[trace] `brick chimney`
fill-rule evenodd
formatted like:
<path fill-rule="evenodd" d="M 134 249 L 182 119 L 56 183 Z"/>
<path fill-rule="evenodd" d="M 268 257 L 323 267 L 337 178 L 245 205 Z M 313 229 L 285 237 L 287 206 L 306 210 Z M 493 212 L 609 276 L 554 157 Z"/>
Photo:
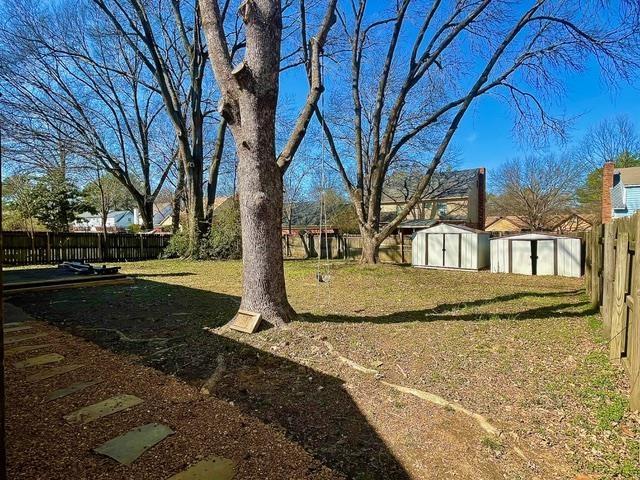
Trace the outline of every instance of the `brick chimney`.
<path fill-rule="evenodd" d="M 478 168 L 478 229 L 483 230 L 485 229 L 486 215 L 486 170 L 484 167 Z"/>
<path fill-rule="evenodd" d="M 613 187 L 613 179 L 615 166 L 613 162 L 608 162 L 604 164 L 602 171 L 602 182 L 601 215 L 602 223 L 605 224 L 611 221 L 612 217 L 612 211 L 611 190 Z"/>

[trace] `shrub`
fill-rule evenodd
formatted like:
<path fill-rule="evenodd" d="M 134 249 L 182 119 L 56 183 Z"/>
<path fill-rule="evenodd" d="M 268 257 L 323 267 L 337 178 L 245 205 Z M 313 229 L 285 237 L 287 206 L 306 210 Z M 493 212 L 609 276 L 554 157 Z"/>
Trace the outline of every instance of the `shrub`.
<path fill-rule="evenodd" d="M 203 239 L 201 245 L 201 257 L 211 259 L 239 259 L 242 255 L 242 248 L 240 218 L 239 206 L 237 201 L 233 201 L 220 207 L 214 217 L 210 231 Z"/>
<path fill-rule="evenodd" d="M 176 258 L 185 257 L 189 247 L 189 237 L 186 230 L 180 230 L 172 235 L 168 245 L 164 248 L 163 257 L 166 258 Z"/>
<path fill-rule="evenodd" d="M 241 232 L 239 206 L 236 200 L 225 204 L 216 211 L 210 231 L 201 238 L 198 254 L 198 259 L 210 259 L 220 260 L 241 258 L 242 253 L 241 244 Z M 177 258 L 189 256 L 189 237 L 187 229 L 183 229 L 173 235 L 163 254 L 164 258 Z"/>

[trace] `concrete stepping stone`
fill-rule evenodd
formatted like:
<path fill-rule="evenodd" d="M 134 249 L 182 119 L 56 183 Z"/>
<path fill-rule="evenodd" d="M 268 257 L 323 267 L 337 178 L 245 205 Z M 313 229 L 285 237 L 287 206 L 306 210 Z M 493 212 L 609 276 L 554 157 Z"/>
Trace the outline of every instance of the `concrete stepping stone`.
<path fill-rule="evenodd" d="M 44 337 L 48 335 L 47 333 L 39 333 L 35 334 L 31 334 L 19 336 L 12 336 L 4 339 L 4 343 L 5 345 L 17 343 L 26 340 L 30 340 L 32 339 Z"/>
<path fill-rule="evenodd" d="M 3 327 L 5 328 L 9 327 L 22 326 L 26 324 L 23 322 L 6 322 L 8 323 L 3 323 Z"/>
<path fill-rule="evenodd" d="M 17 332 L 32 329 L 33 327 L 31 326 L 26 325 L 22 326 L 4 327 L 4 334 Z"/>
<path fill-rule="evenodd" d="M 129 465 L 137 459 L 145 452 L 163 440 L 168 436 L 174 433 L 168 426 L 156 423 L 151 423 L 136 428 L 101 445 L 92 450 L 96 453 L 107 456 L 124 465 Z"/>
<path fill-rule="evenodd" d="M 92 405 L 87 406 L 73 412 L 63 417 L 69 423 L 85 424 L 95 420 L 141 404 L 143 400 L 133 395 L 122 394 L 107 399 Z"/>
<path fill-rule="evenodd" d="M 47 396 L 47 400 L 50 401 L 65 397 L 67 396 L 83 390 L 89 387 L 100 383 L 104 381 L 103 379 L 97 379 L 90 381 L 75 383 L 67 387 L 56 390 L 52 392 Z"/>
<path fill-rule="evenodd" d="M 70 372 L 79 368 L 85 366 L 81 364 L 68 364 L 70 365 L 59 366 L 61 367 L 50 368 L 42 372 L 28 376 L 27 380 L 31 382 L 39 381 Z"/>
<path fill-rule="evenodd" d="M 61 361 L 64 359 L 64 356 L 54 353 L 46 354 L 34 357 L 21 361 L 15 363 L 14 366 L 19 369 L 34 366 L 44 365 Z"/>
<path fill-rule="evenodd" d="M 41 344 L 37 345 L 28 345 L 15 347 L 4 350 L 5 355 L 17 354 L 50 347 L 53 345 L 51 344 Z"/>
<path fill-rule="evenodd" d="M 193 465 L 186 470 L 170 477 L 168 480 L 229 480 L 233 479 L 236 473 L 236 464 L 233 460 L 213 455 Z"/>

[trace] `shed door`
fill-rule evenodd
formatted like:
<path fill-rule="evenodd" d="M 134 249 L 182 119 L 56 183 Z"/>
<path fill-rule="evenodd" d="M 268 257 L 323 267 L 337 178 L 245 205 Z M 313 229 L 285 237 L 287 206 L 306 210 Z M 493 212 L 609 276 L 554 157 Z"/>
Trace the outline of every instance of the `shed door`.
<path fill-rule="evenodd" d="M 444 234 L 427 234 L 428 242 L 428 266 L 443 266 Z"/>
<path fill-rule="evenodd" d="M 555 262 L 555 255 L 554 240 L 537 240 L 537 256 L 536 275 L 555 275 L 555 270 L 554 266 Z"/>
<path fill-rule="evenodd" d="M 444 267 L 451 267 L 460 268 L 460 234 L 444 234 L 445 238 Z"/>
<path fill-rule="evenodd" d="M 532 274 L 531 241 L 517 240 L 510 240 L 511 244 L 511 269 L 512 273 L 531 275 Z"/>

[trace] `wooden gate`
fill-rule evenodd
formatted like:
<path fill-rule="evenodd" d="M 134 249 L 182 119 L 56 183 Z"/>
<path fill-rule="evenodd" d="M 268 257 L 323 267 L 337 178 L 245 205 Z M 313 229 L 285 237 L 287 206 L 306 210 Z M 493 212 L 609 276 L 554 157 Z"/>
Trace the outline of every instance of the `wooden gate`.
<path fill-rule="evenodd" d="M 587 292 L 593 305 L 600 308 L 608 343 L 610 360 L 615 364 L 622 365 L 630 377 L 631 392 L 630 405 L 633 410 L 640 410 L 640 253 L 640 215 L 616 220 L 603 226 L 596 226 L 586 237 L 586 250 L 585 279 Z"/>

